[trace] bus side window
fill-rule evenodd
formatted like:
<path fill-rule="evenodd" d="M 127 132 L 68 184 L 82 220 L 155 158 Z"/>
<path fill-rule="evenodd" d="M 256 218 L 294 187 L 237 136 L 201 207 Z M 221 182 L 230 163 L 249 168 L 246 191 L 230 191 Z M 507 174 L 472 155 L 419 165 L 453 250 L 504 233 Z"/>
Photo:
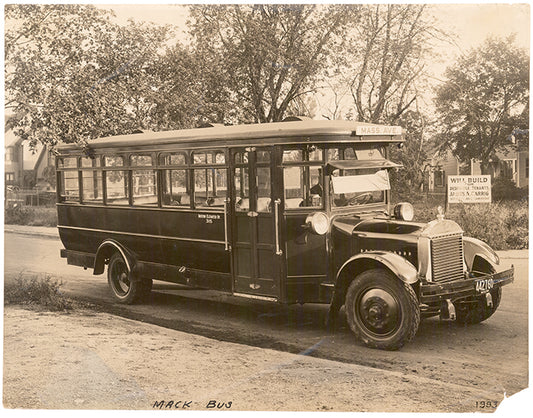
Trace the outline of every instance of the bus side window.
<path fill-rule="evenodd" d="M 235 210 L 240 211 L 246 212 L 250 210 L 249 191 L 249 175 L 247 167 L 236 167 L 234 174 L 234 183 L 236 200 L 235 203 Z"/>
<path fill-rule="evenodd" d="M 190 197 L 188 183 L 187 169 L 182 169 L 178 170 L 163 170 L 163 193 L 162 202 L 163 206 L 171 206 L 190 207 Z"/>
<path fill-rule="evenodd" d="M 140 206 L 157 206 L 158 202 L 156 179 L 156 173 L 151 167 L 153 163 L 151 154 L 134 154 L 130 156 L 130 165 L 133 167 L 147 167 L 142 169 L 132 169 L 132 190 L 133 204 Z"/>
<path fill-rule="evenodd" d="M 94 168 L 94 170 L 82 170 L 82 179 L 83 201 L 85 203 L 103 203 L 103 191 L 102 172 L 100 166 L 100 157 L 94 158 L 83 157 L 81 160 L 81 164 L 82 168 Z"/>
<path fill-rule="evenodd" d="M 290 209 L 294 209 L 300 207 L 303 201 L 304 196 L 303 175 L 303 171 L 304 167 L 284 167 L 284 179 L 285 201 L 285 208 Z"/>
<path fill-rule="evenodd" d="M 61 201 L 79 201 L 79 183 L 78 170 L 68 170 L 60 172 L 60 191 Z M 77 168 L 77 158 L 73 157 L 63 158 L 58 159 L 58 168 Z"/>
<path fill-rule="evenodd" d="M 157 206 L 157 197 L 156 176 L 154 170 L 132 170 L 133 204 L 143 206 Z"/>
<path fill-rule="evenodd" d="M 128 172 L 124 170 L 108 170 L 105 171 L 106 181 L 106 190 L 107 204 L 114 205 L 129 205 L 128 177 Z M 105 156 L 104 161 L 105 168 L 124 167 L 124 156 Z"/>
<path fill-rule="evenodd" d="M 227 190 L 226 168 L 217 168 L 207 167 L 209 168 L 194 169 L 194 180 L 195 184 L 194 199 L 195 207 L 208 207 L 223 208 L 225 199 L 227 194 Z"/>
<path fill-rule="evenodd" d="M 323 181 L 321 173 L 321 167 L 317 166 L 293 166 L 284 168 L 285 209 L 295 209 L 303 207 L 323 207 Z"/>

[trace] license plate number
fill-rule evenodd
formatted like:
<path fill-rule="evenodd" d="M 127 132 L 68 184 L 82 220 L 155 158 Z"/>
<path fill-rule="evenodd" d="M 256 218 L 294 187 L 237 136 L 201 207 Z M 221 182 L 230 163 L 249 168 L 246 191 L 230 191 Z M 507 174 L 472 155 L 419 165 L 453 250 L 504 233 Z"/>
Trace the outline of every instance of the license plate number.
<path fill-rule="evenodd" d="M 491 279 L 482 279 L 476 280 L 475 284 L 477 293 L 478 292 L 482 292 L 482 293 L 490 291 L 494 286 L 494 281 L 491 277 Z"/>

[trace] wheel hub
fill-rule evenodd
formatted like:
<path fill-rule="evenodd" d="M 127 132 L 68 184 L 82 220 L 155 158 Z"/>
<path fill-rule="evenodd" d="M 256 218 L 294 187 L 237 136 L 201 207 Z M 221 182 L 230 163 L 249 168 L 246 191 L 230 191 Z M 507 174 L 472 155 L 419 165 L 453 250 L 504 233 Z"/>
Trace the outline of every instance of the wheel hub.
<path fill-rule="evenodd" d="M 392 331 L 397 327 L 400 317 L 400 312 L 398 303 L 394 297 L 384 289 L 372 289 L 363 294 L 360 300 L 359 309 L 361 319 L 366 328 L 378 334 L 385 334 Z"/>
<path fill-rule="evenodd" d="M 119 276 L 119 285 L 122 290 L 122 291 L 127 292 L 129 289 L 130 284 L 128 278 L 128 276 L 126 272 L 122 272 Z"/>

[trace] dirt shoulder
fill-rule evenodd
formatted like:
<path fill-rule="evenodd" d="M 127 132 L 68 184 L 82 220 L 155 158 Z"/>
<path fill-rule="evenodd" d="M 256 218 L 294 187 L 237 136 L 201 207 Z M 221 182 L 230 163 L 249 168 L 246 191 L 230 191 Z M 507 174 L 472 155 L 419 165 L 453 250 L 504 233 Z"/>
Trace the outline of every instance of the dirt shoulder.
<path fill-rule="evenodd" d="M 226 410 L 331 411 L 461 412 L 472 410 L 472 399 L 499 399 L 499 394 L 421 377 L 414 374 L 394 372 L 226 342 L 189 334 L 90 310 L 80 309 L 67 314 L 30 310 L 15 306 L 6 306 L 4 312 L 4 351 L 3 402 L 5 408 L 74 409 L 144 409 L 175 408 L 196 410 L 221 409 Z"/>

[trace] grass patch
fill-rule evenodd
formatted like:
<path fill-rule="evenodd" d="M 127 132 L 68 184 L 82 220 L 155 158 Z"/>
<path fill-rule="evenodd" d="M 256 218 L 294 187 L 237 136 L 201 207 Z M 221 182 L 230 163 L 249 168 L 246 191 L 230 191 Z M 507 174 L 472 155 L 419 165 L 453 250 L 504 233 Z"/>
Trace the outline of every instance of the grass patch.
<path fill-rule="evenodd" d="M 528 249 L 528 227 L 529 219 L 528 202 L 524 200 L 502 201 L 490 204 L 451 204 L 446 214 L 446 218 L 455 221 L 463 228 L 465 235 L 477 238 L 485 242 L 495 250 Z M 428 222 L 437 218 L 437 206 L 444 206 L 444 197 L 430 197 L 417 199 L 414 204 L 416 221 Z"/>
<path fill-rule="evenodd" d="M 60 290 L 62 283 L 53 279 L 49 276 L 38 276 L 36 275 L 29 277 L 19 274 L 19 276 L 11 279 L 5 278 L 4 289 L 4 300 L 5 304 L 39 305 L 53 311 L 63 311 L 72 309 L 72 302 L 63 295 Z"/>
<path fill-rule="evenodd" d="M 36 207 L 28 206 L 18 206 L 16 207 L 9 207 L 5 209 L 4 214 L 5 224 L 25 225 L 32 226 L 40 226 L 57 227 L 57 210 L 55 207 L 35 206 Z"/>

